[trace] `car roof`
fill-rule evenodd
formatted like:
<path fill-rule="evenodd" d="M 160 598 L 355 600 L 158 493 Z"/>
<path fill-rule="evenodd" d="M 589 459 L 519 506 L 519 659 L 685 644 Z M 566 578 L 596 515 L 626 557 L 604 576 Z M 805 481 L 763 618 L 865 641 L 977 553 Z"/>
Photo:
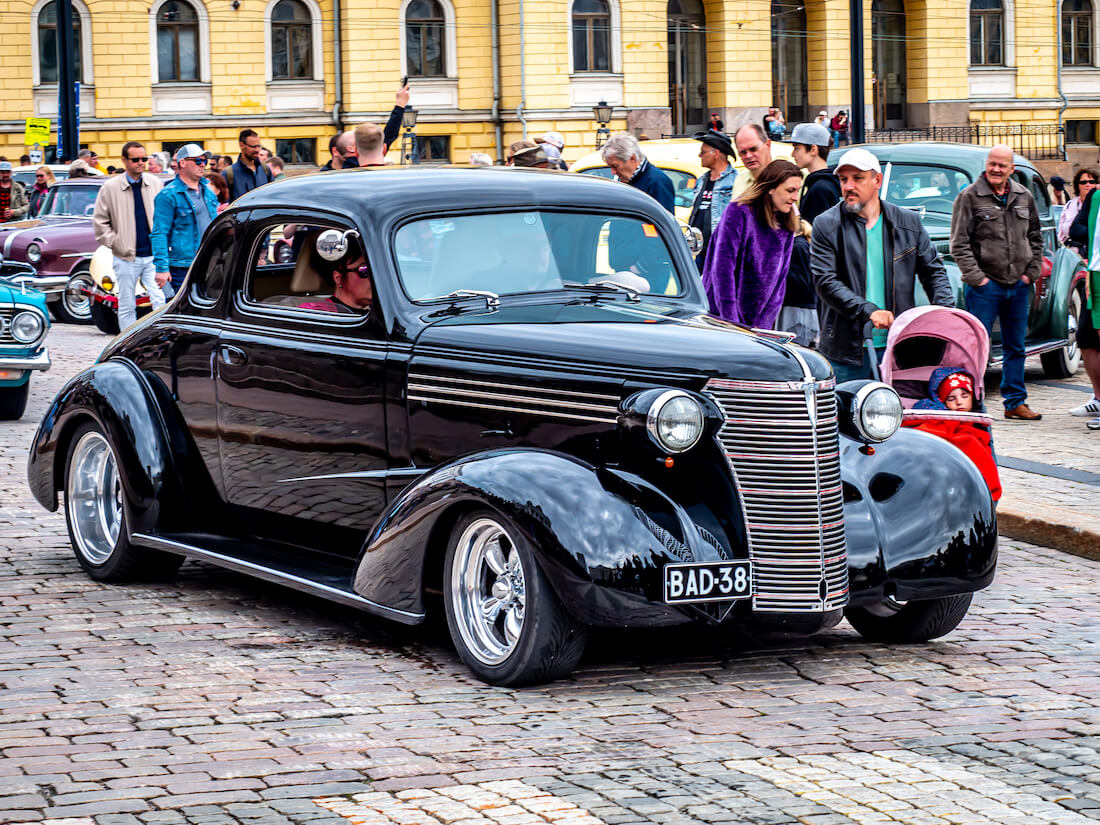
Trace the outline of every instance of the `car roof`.
<path fill-rule="evenodd" d="M 83 184 L 102 185 L 109 179 L 109 176 L 84 176 L 75 178 L 66 178 L 57 180 L 54 186 L 78 186 Z"/>
<path fill-rule="evenodd" d="M 48 168 L 53 172 L 68 172 L 71 164 L 31 164 L 13 167 L 13 172 L 21 172 L 34 171 L 44 166 Z"/>
<path fill-rule="evenodd" d="M 896 163 L 923 163 L 935 165 L 949 165 L 964 169 L 974 179 L 984 171 L 986 157 L 992 147 L 970 144 L 923 141 L 906 143 L 859 144 L 858 146 L 870 151 L 883 162 Z M 1014 164 L 1018 167 L 1023 167 L 1033 170 L 1036 169 L 1028 159 L 1018 154 L 1014 154 Z M 834 168 L 844 153 L 839 151 L 829 155 L 829 166 Z M 857 147 L 849 146 L 844 151 Z"/>

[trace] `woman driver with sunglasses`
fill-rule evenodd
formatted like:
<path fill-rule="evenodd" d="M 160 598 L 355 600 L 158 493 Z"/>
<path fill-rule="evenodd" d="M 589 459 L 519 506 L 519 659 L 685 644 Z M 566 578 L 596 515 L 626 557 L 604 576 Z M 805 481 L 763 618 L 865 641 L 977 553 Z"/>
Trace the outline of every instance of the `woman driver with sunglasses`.
<path fill-rule="evenodd" d="M 362 314 L 368 312 L 372 304 L 373 294 L 370 267 L 363 253 L 353 246 L 343 257 L 332 265 L 332 277 L 335 284 L 334 294 L 327 299 L 300 304 L 299 308 L 350 314 Z"/>

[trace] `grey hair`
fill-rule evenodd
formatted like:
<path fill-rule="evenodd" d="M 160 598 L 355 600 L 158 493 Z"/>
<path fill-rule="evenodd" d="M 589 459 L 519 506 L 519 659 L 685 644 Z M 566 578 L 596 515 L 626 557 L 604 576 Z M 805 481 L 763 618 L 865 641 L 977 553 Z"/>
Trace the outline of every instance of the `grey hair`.
<path fill-rule="evenodd" d="M 610 156 L 621 161 L 626 161 L 633 157 L 637 158 L 640 163 L 645 157 L 636 138 L 628 133 L 619 133 L 608 139 L 601 150 L 601 156 L 606 163 Z"/>

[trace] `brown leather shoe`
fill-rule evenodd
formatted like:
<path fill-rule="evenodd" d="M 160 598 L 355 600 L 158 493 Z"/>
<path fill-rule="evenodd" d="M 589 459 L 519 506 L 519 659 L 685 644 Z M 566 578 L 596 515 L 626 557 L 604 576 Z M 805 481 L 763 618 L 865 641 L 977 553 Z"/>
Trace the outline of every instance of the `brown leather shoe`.
<path fill-rule="evenodd" d="M 1005 418 L 1031 421 L 1038 420 L 1042 418 L 1041 414 L 1033 412 L 1026 404 L 1021 404 L 1010 410 L 1005 410 Z"/>

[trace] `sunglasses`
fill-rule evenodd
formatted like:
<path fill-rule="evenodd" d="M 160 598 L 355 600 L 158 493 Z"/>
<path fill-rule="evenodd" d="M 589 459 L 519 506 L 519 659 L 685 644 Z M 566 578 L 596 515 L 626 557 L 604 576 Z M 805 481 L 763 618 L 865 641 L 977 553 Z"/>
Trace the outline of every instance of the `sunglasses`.
<path fill-rule="evenodd" d="M 36 174 L 35 177 L 37 179 L 44 179 L 47 177 L 43 174 Z"/>
<path fill-rule="evenodd" d="M 365 264 L 351 271 L 355 274 L 362 279 L 368 279 L 371 275 L 371 270 L 369 264 Z"/>
<path fill-rule="evenodd" d="M 149 158 L 146 156 L 139 157 L 127 157 L 126 160 L 130 162 L 139 163 L 147 162 Z"/>
<path fill-rule="evenodd" d="M 1092 179 L 1079 179 L 1079 185 L 1096 185 L 1096 181 Z"/>
<path fill-rule="evenodd" d="M 189 158 L 185 159 L 193 163 L 197 166 L 205 166 L 207 163 L 207 158 L 198 157 L 196 158 Z"/>

